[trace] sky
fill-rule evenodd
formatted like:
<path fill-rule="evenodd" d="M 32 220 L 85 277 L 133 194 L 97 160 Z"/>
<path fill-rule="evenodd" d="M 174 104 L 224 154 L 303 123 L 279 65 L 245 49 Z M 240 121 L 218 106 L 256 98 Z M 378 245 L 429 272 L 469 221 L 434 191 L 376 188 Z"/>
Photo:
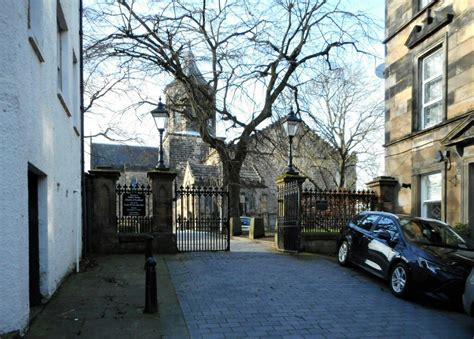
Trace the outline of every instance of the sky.
<path fill-rule="evenodd" d="M 99 136 L 92 138 L 86 138 L 85 145 L 86 170 L 90 169 L 90 155 L 89 146 L 91 141 L 105 143 L 123 143 L 135 145 L 157 146 L 159 142 L 158 132 L 149 113 L 154 107 L 150 105 L 141 107 L 138 111 L 131 109 L 124 114 L 122 112 L 124 108 L 140 100 L 137 96 L 131 94 L 125 95 L 123 93 L 118 96 L 114 96 L 109 98 L 103 102 L 102 107 L 94 107 L 94 114 L 86 114 L 85 119 L 85 135 L 94 135 L 103 131 L 109 126 L 114 126 L 122 130 L 126 136 L 131 136 L 137 138 L 134 140 L 129 140 L 125 142 L 114 142 Z M 375 18 L 380 21 L 380 27 L 378 35 L 382 41 L 384 34 L 383 29 L 385 0 L 341 0 L 341 6 L 347 9 L 367 12 Z M 168 79 L 165 78 L 162 83 L 153 81 L 149 81 L 140 83 L 141 91 L 145 93 L 150 93 L 153 98 L 158 102 L 158 97 L 164 96 L 163 91 Z M 375 82 L 379 80 L 375 78 L 375 69 L 377 65 L 383 62 L 383 45 L 380 40 L 380 43 L 373 46 L 378 58 L 367 63 L 367 77 L 373 77 Z M 218 134 L 222 135 L 224 132 L 222 125 L 218 130 Z M 381 166 L 379 175 L 383 170 L 383 158 L 380 161 Z M 85 4 L 95 3 L 93 0 L 86 1 Z M 383 143 L 383 132 L 381 135 L 380 145 Z M 116 136 L 117 139 L 123 139 L 123 136 Z M 368 177 L 361 180 L 367 182 Z M 383 89 L 380 95 L 383 95 Z"/>

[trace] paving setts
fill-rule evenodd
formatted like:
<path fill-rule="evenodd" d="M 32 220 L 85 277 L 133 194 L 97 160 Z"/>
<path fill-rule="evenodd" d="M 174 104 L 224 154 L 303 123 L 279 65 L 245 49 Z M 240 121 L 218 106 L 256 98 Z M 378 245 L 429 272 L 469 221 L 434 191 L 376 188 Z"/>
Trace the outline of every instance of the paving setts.
<path fill-rule="evenodd" d="M 343 338 L 347 337 L 374 338 L 474 338 L 474 321 L 462 313 L 438 306 L 426 305 L 417 301 L 407 301 L 395 298 L 384 283 L 355 268 L 342 268 L 331 258 L 308 254 L 290 255 L 277 253 L 265 243 L 233 238 L 230 252 L 213 252 L 183 253 L 165 258 L 177 294 L 190 336 L 194 338 Z"/>

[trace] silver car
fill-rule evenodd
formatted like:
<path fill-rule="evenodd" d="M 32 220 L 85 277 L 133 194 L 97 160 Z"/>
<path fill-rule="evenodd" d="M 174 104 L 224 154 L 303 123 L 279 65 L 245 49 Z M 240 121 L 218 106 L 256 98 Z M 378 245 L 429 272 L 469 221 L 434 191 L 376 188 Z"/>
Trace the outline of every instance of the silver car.
<path fill-rule="evenodd" d="M 474 267 L 473 267 L 470 274 L 467 279 L 466 281 L 465 290 L 463 296 L 463 302 L 464 308 L 467 314 L 468 314 L 472 317 L 474 317 Z"/>

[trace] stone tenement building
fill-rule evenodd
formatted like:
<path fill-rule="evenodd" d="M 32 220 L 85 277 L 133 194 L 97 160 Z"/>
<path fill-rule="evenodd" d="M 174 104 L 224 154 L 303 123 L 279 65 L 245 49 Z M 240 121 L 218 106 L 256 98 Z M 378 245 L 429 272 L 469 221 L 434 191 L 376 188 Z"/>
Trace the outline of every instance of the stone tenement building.
<path fill-rule="evenodd" d="M 474 22 L 473 18 L 474 2 L 465 0 L 415 0 L 393 1 L 386 0 L 386 18 L 385 97 L 386 103 L 385 166 L 387 174 L 398 180 L 398 199 L 396 208 L 398 212 L 444 220 L 451 224 L 468 223 L 474 232 L 474 84 Z"/>

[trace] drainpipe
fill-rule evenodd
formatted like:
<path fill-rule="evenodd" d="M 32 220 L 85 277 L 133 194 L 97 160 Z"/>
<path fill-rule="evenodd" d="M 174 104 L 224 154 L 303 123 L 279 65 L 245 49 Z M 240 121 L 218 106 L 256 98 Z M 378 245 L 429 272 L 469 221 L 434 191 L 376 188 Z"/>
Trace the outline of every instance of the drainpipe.
<path fill-rule="evenodd" d="M 445 160 L 444 165 L 444 178 L 443 182 L 444 186 L 444 194 L 443 198 L 444 202 L 444 216 L 443 221 L 447 223 L 447 182 L 448 172 L 447 167 L 447 163 Z"/>
<path fill-rule="evenodd" d="M 448 172 L 451 168 L 451 164 L 450 151 L 446 149 L 445 153 L 444 166 L 444 178 L 443 182 L 444 186 L 444 193 L 443 197 L 444 201 L 444 222 L 448 223 L 447 213 L 448 197 L 448 191 L 447 193 L 448 185 Z"/>

